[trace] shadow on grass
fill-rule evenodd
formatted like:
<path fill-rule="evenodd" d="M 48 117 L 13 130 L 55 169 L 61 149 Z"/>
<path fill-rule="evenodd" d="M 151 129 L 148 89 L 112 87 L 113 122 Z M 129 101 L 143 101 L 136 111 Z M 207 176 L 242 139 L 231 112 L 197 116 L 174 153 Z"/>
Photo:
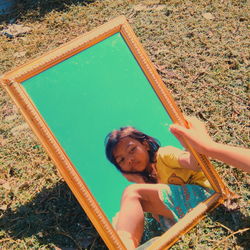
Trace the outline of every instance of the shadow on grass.
<path fill-rule="evenodd" d="M 0 221 L 0 228 L 9 234 L 5 238 L 9 237 L 15 240 L 20 239 L 26 239 L 30 238 L 31 247 L 41 247 L 45 245 L 48 247 L 56 246 L 63 249 L 107 249 L 98 234 L 68 187 L 66 183 L 62 182 L 58 182 L 52 189 L 44 189 L 30 202 L 21 206 L 15 211 L 8 209 L 2 214 Z M 238 210 L 230 211 L 223 206 L 220 206 L 208 215 L 213 221 L 223 225 L 229 234 L 240 230 L 249 227 L 249 218 L 247 218 Z M 237 244 L 246 250 L 248 246 L 249 230 L 241 234 L 239 233 L 232 236 L 237 238 Z M 233 230 L 231 232 L 227 229 Z"/>
<path fill-rule="evenodd" d="M 21 17 L 21 16 L 25 16 L 29 11 L 30 13 L 29 17 L 33 16 L 33 18 L 38 19 L 42 18 L 45 15 L 49 12 L 54 11 L 52 10 L 59 11 L 63 11 L 68 9 L 70 5 L 86 5 L 96 1 L 94 0 L 16 0 L 16 6 L 13 10 L 11 14 L 7 15 L 0 15 L 0 22 L 12 22 Z"/>
<path fill-rule="evenodd" d="M 9 209 L 5 211 L 0 220 L 0 228 L 4 231 L 8 232 L 9 237 L 15 240 L 33 237 L 29 241 L 32 245 L 29 247 L 38 247 L 44 245 L 56 246 L 65 249 L 65 248 L 69 249 L 107 249 L 81 207 L 80 206 L 70 190 L 64 182 L 60 182 L 50 189 L 44 189 L 30 202 L 21 206 L 15 211 Z"/>
<path fill-rule="evenodd" d="M 209 214 L 209 216 L 214 222 L 218 222 L 218 224 L 222 226 L 228 234 L 229 237 L 235 237 L 237 240 L 237 244 L 238 248 L 239 246 L 243 248 L 244 249 L 249 249 L 250 230 L 245 231 L 243 230 L 250 227 L 250 217 L 247 217 L 242 214 L 238 209 L 229 211 L 231 210 L 227 209 L 224 205 L 221 205 Z M 222 242 L 225 237 L 225 235 L 223 239 L 222 237 L 220 242 Z M 239 232 L 237 233 L 233 235 L 234 232 Z M 216 246 L 219 247 L 220 245 Z"/>

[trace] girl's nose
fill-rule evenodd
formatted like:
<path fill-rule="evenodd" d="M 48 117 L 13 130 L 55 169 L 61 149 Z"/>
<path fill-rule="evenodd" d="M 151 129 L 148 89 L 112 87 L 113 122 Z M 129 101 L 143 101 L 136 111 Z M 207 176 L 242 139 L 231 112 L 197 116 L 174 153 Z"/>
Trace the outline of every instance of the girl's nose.
<path fill-rule="evenodd" d="M 130 157 L 128 161 L 129 165 L 129 166 L 133 166 L 134 162 L 134 158 L 132 157 Z"/>

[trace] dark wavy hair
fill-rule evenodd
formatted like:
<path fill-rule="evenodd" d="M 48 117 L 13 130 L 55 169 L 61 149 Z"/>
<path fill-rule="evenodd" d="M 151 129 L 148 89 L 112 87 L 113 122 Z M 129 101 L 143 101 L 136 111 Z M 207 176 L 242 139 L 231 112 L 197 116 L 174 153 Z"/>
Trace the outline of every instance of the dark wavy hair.
<path fill-rule="evenodd" d="M 149 148 L 149 159 L 151 163 L 155 163 L 155 155 L 158 150 L 160 146 L 160 144 L 158 140 L 139 131 L 133 127 L 129 126 L 125 127 L 123 127 L 118 130 L 115 130 L 108 134 L 105 139 L 106 152 L 106 156 L 109 161 L 116 166 L 117 169 L 121 172 L 127 174 L 137 174 L 141 175 L 146 183 L 155 183 L 157 182 L 156 177 L 151 174 L 151 170 L 146 169 L 146 170 L 139 172 L 124 171 L 121 168 L 114 158 L 113 151 L 116 146 L 120 141 L 122 139 L 126 137 L 130 137 L 134 139 L 139 141 L 141 143 L 145 142 L 148 144 Z"/>

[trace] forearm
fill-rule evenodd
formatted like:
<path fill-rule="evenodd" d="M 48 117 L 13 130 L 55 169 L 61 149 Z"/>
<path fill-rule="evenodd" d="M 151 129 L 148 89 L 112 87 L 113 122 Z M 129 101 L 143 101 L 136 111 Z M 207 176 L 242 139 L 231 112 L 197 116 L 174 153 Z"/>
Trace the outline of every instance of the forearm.
<path fill-rule="evenodd" d="M 244 171 L 249 172 L 250 172 L 250 149 L 240 148 L 217 143 L 212 144 L 207 150 L 207 156 L 211 157 L 211 158 L 219 160 L 224 162 L 229 165 L 236 167 Z"/>

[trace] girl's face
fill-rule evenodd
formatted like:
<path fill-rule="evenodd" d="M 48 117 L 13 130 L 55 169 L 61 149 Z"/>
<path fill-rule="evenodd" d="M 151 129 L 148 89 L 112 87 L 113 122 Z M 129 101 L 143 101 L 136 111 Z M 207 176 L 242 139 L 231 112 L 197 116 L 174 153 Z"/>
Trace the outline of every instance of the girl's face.
<path fill-rule="evenodd" d="M 149 152 L 148 154 L 149 147 L 147 143 L 142 143 L 137 140 L 130 137 L 124 137 L 126 138 L 122 138 L 120 142 L 116 145 L 113 151 L 113 155 L 117 163 L 123 171 L 138 172 L 140 172 L 146 169 L 146 167 L 150 164 L 149 157 Z"/>

